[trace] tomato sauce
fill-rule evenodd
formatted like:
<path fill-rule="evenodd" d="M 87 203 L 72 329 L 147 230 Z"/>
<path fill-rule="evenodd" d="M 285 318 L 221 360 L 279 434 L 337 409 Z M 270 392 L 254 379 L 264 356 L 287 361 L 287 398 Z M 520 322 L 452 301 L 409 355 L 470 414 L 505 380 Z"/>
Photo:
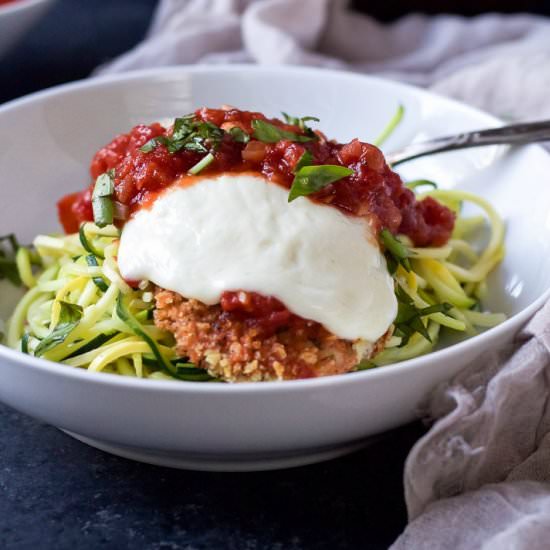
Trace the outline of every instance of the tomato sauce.
<path fill-rule="evenodd" d="M 274 297 L 270 296 L 264 296 L 255 292 L 233 291 L 227 291 L 222 293 L 220 305 L 225 315 L 231 318 L 239 321 L 243 321 L 250 326 L 256 327 L 263 336 L 269 336 L 275 333 L 280 328 L 288 327 L 292 324 L 296 328 L 300 325 L 309 325 L 313 326 L 319 324 L 312 321 L 308 321 L 290 312 L 283 303 Z"/>
<path fill-rule="evenodd" d="M 211 123 L 225 131 L 220 143 L 213 153 L 214 159 L 199 175 L 214 176 L 220 173 L 255 172 L 288 189 L 292 186 L 295 166 L 306 151 L 310 153 L 314 165 L 332 164 L 350 168 L 354 173 L 301 200 L 312 200 L 333 206 L 348 215 L 368 218 L 375 232 L 387 227 L 392 233 L 407 235 L 416 246 L 441 246 L 448 241 L 454 226 L 454 213 L 431 197 L 417 201 L 413 192 L 405 187 L 401 179 L 387 164 L 381 151 L 376 147 L 355 139 L 348 143 L 342 144 L 327 140 L 322 133 L 316 132 L 318 139 L 304 142 L 284 140 L 269 144 L 252 138 L 248 143 L 237 142 L 228 131 L 235 126 L 252 136 L 252 120 L 267 120 L 281 129 L 301 135 L 306 135 L 305 130 L 255 112 L 202 108 L 195 113 L 199 120 Z M 159 192 L 174 184 L 204 157 L 204 153 L 184 150 L 171 154 L 165 145 L 160 144 L 147 153 L 139 149 L 154 137 L 171 136 L 172 131 L 157 123 L 149 125 L 138 125 L 127 134 L 121 134 L 94 155 L 90 168 L 92 180 L 108 170 L 114 170 L 115 188 L 114 200 L 121 204 L 130 214 L 152 202 Z M 223 293 L 221 306 L 225 314 L 251 319 L 267 333 L 300 320 L 275 298 L 236 291 Z M 92 185 L 81 192 L 68 195 L 58 202 L 59 219 L 67 233 L 76 232 L 82 221 L 93 221 L 91 202 Z"/>
<path fill-rule="evenodd" d="M 448 241 L 454 225 L 454 213 L 430 197 L 419 202 L 386 163 L 380 150 L 372 145 L 355 140 L 343 145 L 329 141 L 319 132 L 319 139 L 303 143 L 284 140 L 274 143 L 265 143 L 254 139 L 246 144 L 235 141 L 227 132 L 214 154 L 214 160 L 200 175 L 210 175 L 225 172 L 254 171 L 287 188 L 291 187 L 294 176 L 293 169 L 306 150 L 313 156 L 312 164 L 335 164 L 351 168 L 355 173 L 330 185 L 309 197 L 313 200 L 331 205 L 350 215 L 368 217 L 377 229 L 385 227 L 392 232 L 408 235 L 416 246 L 440 246 Z M 92 179 L 113 168 L 115 172 L 115 200 L 129 207 L 131 213 L 182 176 L 202 158 L 204 154 L 185 150 L 171 154 L 164 145 L 159 145 L 150 152 L 143 152 L 139 149 L 152 138 L 170 135 L 171 131 L 158 124 L 136 126 L 127 134 L 120 135 L 94 155 L 90 169 Z M 83 192 L 66 197 L 60 201 L 59 211 L 61 222 L 67 232 L 74 231 L 82 221 L 92 221 L 91 187 Z M 236 110 L 202 109 L 195 112 L 198 118 L 227 130 L 237 126 L 249 134 L 253 133 L 251 122 L 256 119 L 267 120 L 263 114 Z M 304 135 L 301 129 L 271 118 L 271 123 L 286 130 Z"/>

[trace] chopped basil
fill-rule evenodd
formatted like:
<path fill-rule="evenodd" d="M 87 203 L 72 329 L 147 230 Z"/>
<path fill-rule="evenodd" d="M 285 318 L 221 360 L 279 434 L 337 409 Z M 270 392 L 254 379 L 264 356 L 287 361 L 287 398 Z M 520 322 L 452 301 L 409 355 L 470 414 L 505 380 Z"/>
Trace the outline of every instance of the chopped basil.
<path fill-rule="evenodd" d="M 114 191 L 113 173 L 110 171 L 102 174 L 97 178 L 95 184 L 92 197 L 108 197 L 112 195 Z"/>
<path fill-rule="evenodd" d="M 39 343 L 34 352 L 35 356 L 40 356 L 51 349 L 64 342 L 67 337 L 76 327 L 79 323 L 82 317 L 83 309 L 78 305 L 60 301 L 60 310 L 59 321 L 55 327 L 51 330 L 50 334 Z"/>
<path fill-rule="evenodd" d="M 290 115 L 285 112 L 282 111 L 281 113 L 283 116 L 286 123 L 292 125 L 298 126 L 300 124 L 300 120 L 302 120 L 298 117 L 295 117 Z"/>
<path fill-rule="evenodd" d="M 250 141 L 250 137 L 248 133 L 247 133 L 239 127 L 235 125 L 235 127 L 230 128 L 229 133 L 236 142 L 243 143 L 247 143 Z"/>
<path fill-rule="evenodd" d="M 315 135 L 312 129 L 308 127 L 305 123 L 308 121 L 314 121 L 319 123 L 320 119 L 316 117 L 310 116 L 300 117 L 302 118 L 291 116 L 284 112 L 281 112 L 287 124 L 293 125 L 297 126 L 308 135 L 313 136 Z"/>
<path fill-rule="evenodd" d="M 306 166 L 310 166 L 313 160 L 313 156 L 310 152 L 306 150 L 302 155 L 294 168 L 294 173 L 296 173 L 302 168 Z"/>
<path fill-rule="evenodd" d="M 302 128 L 304 127 L 306 121 L 310 121 L 310 120 L 318 122 L 321 120 L 316 117 L 311 116 L 299 117 L 295 117 L 288 114 L 284 112 L 281 112 L 284 118 L 286 123 L 289 124 L 298 126 Z"/>
<path fill-rule="evenodd" d="M 16 255 L 19 248 L 19 244 L 14 234 L 8 234 L 10 235 L 0 236 L 0 280 L 6 279 L 16 286 L 20 286 L 22 282 L 20 278 L 16 262 Z"/>
<path fill-rule="evenodd" d="M 209 140 L 213 142 L 219 142 L 223 139 L 224 131 L 220 128 L 212 123 L 208 122 L 199 122 L 196 126 L 196 130 L 200 137 L 205 140 Z"/>
<path fill-rule="evenodd" d="M 99 227 L 104 227 L 113 223 L 114 215 L 114 208 L 112 198 L 114 191 L 114 170 L 110 170 L 100 175 L 96 180 L 92 196 L 92 205 L 94 220 L 95 224 Z"/>
<path fill-rule="evenodd" d="M 184 139 L 189 134 L 193 132 L 193 123 L 196 118 L 194 114 L 190 114 L 175 119 L 171 138 L 174 140 L 180 140 Z"/>
<path fill-rule="evenodd" d="M 316 192 L 322 189 L 328 185 L 353 174 L 353 170 L 339 165 L 320 165 L 316 166 L 304 166 L 297 171 L 289 193 L 288 202 L 291 202 L 301 196 L 306 196 Z"/>
<path fill-rule="evenodd" d="M 153 138 L 143 145 L 140 150 L 145 153 L 150 153 L 159 145 L 164 145 L 171 154 L 184 150 L 200 153 L 206 153 L 216 149 L 222 141 L 224 133 L 222 129 L 211 123 L 198 120 L 194 113 L 180 118 L 176 118 L 173 126 L 172 135 L 168 136 L 160 136 Z"/>
<path fill-rule="evenodd" d="M 267 143 L 275 143 L 282 140 L 288 140 L 298 142 L 305 142 L 317 139 L 315 135 L 309 136 L 311 135 L 306 136 L 300 135 L 293 132 L 287 131 L 261 119 L 254 119 L 251 124 L 254 131 L 253 133 L 253 137 L 258 140 Z"/>
<path fill-rule="evenodd" d="M 388 265 L 388 269 L 391 274 L 394 274 L 399 264 L 408 272 L 412 271 L 409 258 L 415 255 L 413 252 L 393 235 L 386 227 L 378 234 L 386 250 L 386 257 Z"/>
<path fill-rule="evenodd" d="M 413 299 L 398 285 L 396 291 L 396 295 L 398 302 L 398 312 L 394 322 L 395 328 L 394 334 L 402 339 L 399 348 L 407 344 L 410 338 L 414 333 L 418 333 L 431 342 L 431 338 L 422 320 L 423 317 L 436 313 L 442 313 L 446 315 L 454 306 L 446 302 L 433 305 L 423 308 L 417 308 L 414 303 Z"/>
<path fill-rule="evenodd" d="M 153 151 L 158 145 L 163 145 L 167 148 L 170 153 L 175 153 L 179 151 L 184 147 L 184 143 L 182 141 L 173 139 L 173 138 L 165 136 L 160 136 L 153 138 L 140 148 L 141 152 L 149 153 Z"/>
<path fill-rule="evenodd" d="M 140 151 L 145 153 L 149 153 L 153 151 L 157 146 L 159 144 L 163 143 L 163 140 L 159 137 L 155 137 L 157 138 L 153 138 L 145 143 L 144 145 L 140 147 Z"/>
<path fill-rule="evenodd" d="M 213 162 L 215 156 L 211 153 L 209 153 L 204 157 L 196 164 L 191 168 L 187 172 L 192 175 L 196 175 Z"/>
<path fill-rule="evenodd" d="M 199 136 L 195 136 L 189 140 L 184 146 L 186 150 L 198 153 L 208 153 L 208 149 L 204 145 L 204 140 Z"/>
<path fill-rule="evenodd" d="M 407 188 L 411 189 L 412 190 L 416 189 L 417 187 L 428 186 L 433 187 L 431 188 L 437 189 L 438 187 L 436 183 L 430 180 L 422 179 L 418 179 L 420 180 L 414 180 L 409 182 L 405 184 Z"/>

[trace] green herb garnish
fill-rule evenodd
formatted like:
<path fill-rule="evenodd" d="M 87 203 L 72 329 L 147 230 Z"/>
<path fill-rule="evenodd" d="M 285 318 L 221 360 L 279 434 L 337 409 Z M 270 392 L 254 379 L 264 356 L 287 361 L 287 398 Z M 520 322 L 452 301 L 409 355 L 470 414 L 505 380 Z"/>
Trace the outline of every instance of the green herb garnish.
<path fill-rule="evenodd" d="M 306 125 L 306 121 L 314 121 L 319 123 L 320 119 L 316 117 L 310 116 L 300 117 L 302 118 L 291 116 L 284 112 L 281 112 L 284 118 L 286 123 L 292 125 L 297 126 L 309 136 L 313 136 L 315 135 L 312 129 Z"/>
<path fill-rule="evenodd" d="M 176 118 L 174 122 L 172 134 L 172 138 L 176 140 L 184 139 L 189 133 L 193 132 L 194 128 L 194 125 L 197 121 L 195 113 L 192 113 Z"/>
<path fill-rule="evenodd" d="M 190 175 L 196 175 L 210 164 L 214 159 L 213 153 L 219 146 L 223 139 L 224 133 L 222 129 L 211 123 L 198 120 L 194 114 L 190 114 L 175 120 L 171 136 L 160 136 L 152 139 L 139 149 L 143 152 L 148 153 L 152 151 L 159 145 L 164 145 L 168 150 L 172 154 L 185 150 L 206 155 L 187 171 Z M 239 128 L 232 128 L 231 134 L 235 140 L 245 143 L 250 138 L 247 134 Z"/>
<path fill-rule="evenodd" d="M 35 356 L 39 356 L 65 341 L 67 337 L 76 327 L 82 318 L 83 310 L 80 306 L 66 302 L 60 301 L 60 311 L 59 320 L 57 324 L 45 338 L 39 343 L 34 352 Z"/>
<path fill-rule="evenodd" d="M 114 191 L 114 170 L 110 170 L 102 174 L 96 179 L 92 196 L 92 204 L 94 220 L 95 224 L 99 227 L 104 227 L 113 223 L 114 215 L 114 208 L 112 198 Z"/>
<path fill-rule="evenodd" d="M 254 119 L 251 124 L 254 131 L 253 133 L 253 137 L 258 140 L 267 143 L 275 143 L 282 140 L 288 140 L 298 142 L 307 142 L 318 138 L 314 135 L 310 135 L 306 136 L 297 134 L 293 132 L 287 131 L 261 119 Z"/>
<path fill-rule="evenodd" d="M 16 255 L 19 248 L 19 244 L 14 234 L 11 234 L 0 237 L 0 280 L 6 279 L 16 286 L 20 286 L 22 284 L 17 267 L 16 260 Z"/>
<path fill-rule="evenodd" d="M 288 202 L 291 202 L 301 196 L 306 196 L 316 192 L 322 189 L 328 185 L 353 174 L 353 170 L 339 165 L 320 165 L 316 166 L 304 166 L 297 171 L 289 193 Z"/>
<path fill-rule="evenodd" d="M 183 147 L 185 150 L 194 152 L 199 153 L 208 153 L 209 149 L 204 145 L 205 139 L 198 135 L 191 138 L 191 139 L 187 140 Z M 170 145 L 168 148 L 171 153 L 181 150 L 178 148 L 174 150 Z"/>
<path fill-rule="evenodd" d="M 200 121 L 194 114 L 190 114 L 183 117 L 176 118 L 174 122 L 172 133 L 170 136 L 160 136 L 153 138 L 143 145 L 140 150 L 145 153 L 150 153 L 159 145 L 164 145 L 171 154 L 184 150 L 200 153 L 207 153 L 216 149 L 223 139 L 224 131 L 215 125 L 209 122 Z"/>
<path fill-rule="evenodd" d="M 306 166 L 310 166 L 311 165 L 313 160 L 313 156 L 310 152 L 306 150 L 301 156 L 293 170 L 295 174 L 302 168 Z"/>
<path fill-rule="evenodd" d="M 386 250 L 386 257 L 389 273 L 394 274 L 399 264 L 408 272 L 412 271 L 409 258 L 415 254 L 405 245 L 400 241 L 386 228 L 385 228 L 379 232 L 379 236 Z"/>
<path fill-rule="evenodd" d="M 243 143 L 248 143 L 250 140 L 250 135 L 240 128 L 241 127 L 236 126 L 234 127 L 230 128 L 229 133 L 236 142 Z"/>
<path fill-rule="evenodd" d="M 140 147 L 140 151 L 145 153 L 149 153 L 151 152 L 160 144 L 165 144 L 163 136 L 159 136 L 159 137 L 152 138 L 151 140 L 147 141 L 144 145 Z"/>
<path fill-rule="evenodd" d="M 398 312 L 394 322 L 395 328 L 394 334 L 402 339 L 399 347 L 405 346 L 408 342 L 411 336 L 416 332 L 420 334 L 430 342 L 432 341 L 427 329 L 422 320 L 426 316 L 437 313 L 447 314 L 451 310 L 453 306 L 446 302 L 433 305 L 423 308 L 416 307 L 412 298 L 398 285 L 396 291 L 396 295 L 398 302 Z"/>

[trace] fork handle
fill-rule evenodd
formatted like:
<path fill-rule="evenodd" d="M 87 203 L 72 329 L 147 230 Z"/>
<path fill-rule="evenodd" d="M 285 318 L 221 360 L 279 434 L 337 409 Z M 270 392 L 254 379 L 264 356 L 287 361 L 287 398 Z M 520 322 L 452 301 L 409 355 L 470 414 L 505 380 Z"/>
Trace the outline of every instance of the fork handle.
<path fill-rule="evenodd" d="M 393 166 L 425 155 L 473 147 L 493 145 L 519 145 L 536 142 L 550 141 L 550 120 L 536 122 L 515 124 L 492 129 L 462 133 L 454 136 L 444 137 L 418 143 L 414 143 L 398 151 L 386 155 L 387 162 Z"/>

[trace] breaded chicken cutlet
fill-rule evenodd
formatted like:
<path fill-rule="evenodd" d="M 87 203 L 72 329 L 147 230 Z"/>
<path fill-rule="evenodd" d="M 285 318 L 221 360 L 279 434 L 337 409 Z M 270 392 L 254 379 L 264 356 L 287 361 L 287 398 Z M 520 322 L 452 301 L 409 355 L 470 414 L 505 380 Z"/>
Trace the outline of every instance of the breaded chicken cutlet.
<path fill-rule="evenodd" d="M 265 335 L 261 328 L 222 310 L 220 305 L 208 306 L 194 299 L 189 300 L 169 290 L 157 289 L 155 294 L 156 306 L 154 314 L 155 324 L 160 328 L 171 332 L 175 337 L 178 355 L 187 357 L 198 366 L 206 369 L 211 375 L 230 382 L 284 380 L 318 377 L 345 373 L 353 370 L 362 359 L 368 359 L 383 349 L 387 335 L 378 340 L 374 345 L 364 342 L 354 342 L 341 339 L 332 334 L 318 323 L 300 319 L 269 335 Z"/>

